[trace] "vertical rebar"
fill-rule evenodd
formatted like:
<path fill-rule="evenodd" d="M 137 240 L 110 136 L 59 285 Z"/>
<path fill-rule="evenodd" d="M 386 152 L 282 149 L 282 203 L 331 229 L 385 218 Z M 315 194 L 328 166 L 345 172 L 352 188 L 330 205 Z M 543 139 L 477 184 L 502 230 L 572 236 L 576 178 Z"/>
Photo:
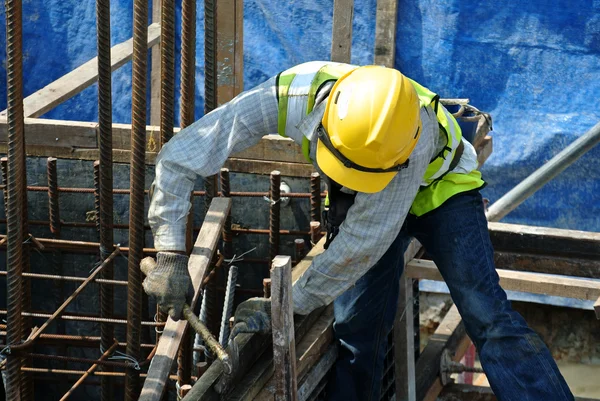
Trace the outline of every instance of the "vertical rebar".
<path fill-rule="evenodd" d="M 4 183 L 5 187 L 3 191 L 4 204 L 5 208 L 5 214 L 7 214 L 8 202 L 8 188 L 7 184 L 8 178 L 8 158 L 3 156 L 0 160 L 0 165 L 3 183 Z"/>
<path fill-rule="evenodd" d="M 94 192 L 94 205 L 95 219 L 94 219 L 96 227 L 97 232 L 99 235 L 101 230 L 100 227 L 100 213 L 101 215 L 100 206 L 101 202 L 100 197 L 100 161 L 96 160 L 93 164 L 93 170 Z"/>
<path fill-rule="evenodd" d="M 321 221 L 321 188 L 320 175 L 317 171 L 311 174 L 310 185 L 310 195 L 311 193 L 310 202 L 310 209 L 311 221 Z"/>
<path fill-rule="evenodd" d="M 270 179 L 270 216 L 269 233 L 270 255 L 271 260 L 275 258 L 279 253 L 280 233 L 279 234 L 280 226 L 280 191 L 281 177 L 280 172 L 275 170 L 271 172 Z"/>
<path fill-rule="evenodd" d="M 204 0 L 205 10 L 205 102 L 204 111 L 206 115 L 217 107 L 217 0 Z M 213 198 L 217 195 L 217 176 L 205 177 L 205 210 L 207 211 Z"/>
<path fill-rule="evenodd" d="M 224 226 L 222 235 L 223 243 L 223 257 L 226 259 L 230 259 L 233 255 L 232 233 L 231 228 L 231 213 L 229 213 L 226 219 Z M 230 197 L 230 182 L 229 169 L 225 168 L 222 168 L 220 173 L 221 179 L 221 197 Z"/>
<path fill-rule="evenodd" d="M 127 346 L 126 350 L 127 354 L 136 360 L 140 360 L 140 346 L 142 303 L 141 272 L 139 268 L 143 250 L 144 228 L 144 200 L 146 129 L 147 39 L 148 7 L 148 0 L 134 0 L 133 35 L 132 103 L 131 161 L 130 172 L 130 219 L 129 240 L 130 248 L 128 258 L 128 279 Z M 139 372 L 132 368 L 127 368 L 125 397 L 127 401 L 137 400 L 139 393 Z"/>
<path fill-rule="evenodd" d="M 271 296 L 271 280 L 270 278 L 267 278 L 263 279 L 263 292 L 264 298 L 270 298 Z"/>
<path fill-rule="evenodd" d="M 182 0 L 182 9 L 181 60 L 181 77 L 180 100 L 180 124 L 182 128 L 194 123 L 195 111 L 195 68 L 196 46 L 196 0 Z"/>
<path fill-rule="evenodd" d="M 194 347 L 193 356 L 193 365 L 198 366 L 201 362 L 201 354 L 199 348 L 203 346 L 203 339 L 197 332 L 194 339 L 193 349 Z M 204 290 L 202 294 L 202 299 L 199 317 L 199 320 L 206 325 L 207 321 L 206 310 L 206 290 Z"/>
<path fill-rule="evenodd" d="M 216 279 L 212 278 L 206 285 L 204 294 L 205 300 L 205 315 L 206 325 L 212 333 L 218 333 L 220 321 L 218 314 L 218 307 Z M 207 346 L 205 349 L 205 359 L 210 365 L 214 358 L 214 357 Z"/>
<path fill-rule="evenodd" d="M 25 172 L 24 158 L 25 152 L 22 77 L 22 0 L 5 0 L 7 59 L 6 63 L 7 79 L 7 115 L 8 137 L 8 171 L 6 184 L 8 189 L 7 216 L 7 336 L 6 340 L 7 344 L 15 344 L 21 341 L 23 332 L 22 305 L 23 237 L 23 217 L 24 181 L 23 176 Z M 21 357 L 8 355 L 7 367 L 6 397 L 9 401 L 21 399 Z"/>
<path fill-rule="evenodd" d="M 175 64 L 175 0 L 162 0 L 161 13 L 161 111 L 161 144 L 163 145 L 168 142 L 173 135 L 174 119 L 174 86 L 175 80 L 174 76 Z"/>
<path fill-rule="evenodd" d="M 48 157 L 47 164 L 48 197 L 50 230 L 54 239 L 60 239 L 61 235 L 61 224 L 60 217 L 59 198 L 57 170 L 57 159 L 52 157 Z M 65 298 L 64 287 L 64 280 L 54 280 L 53 285 L 54 308 L 58 308 Z M 62 259 L 62 253 L 59 249 L 52 250 L 52 274 L 63 276 L 64 274 Z M 64 320 L 60 319 L 56 323 L 56 328 L 57 334 L 65 335 L 65 324 Z M 59 351 L 61 355 L 67 355 L 67 346 L 65 344 L 60 346 Z M 68 367 L 66 361 L 62 366 L 63 370 Z M 66 387 L 66 383 L 62 383 L 62 388 Z"/>
<path fill-rule="evenodd" d="M 295 262 L 296 264 L 300 262 L 303 258 L 305 254 L 305 243 L 304 239 L 295 239 L 294 242 L 295 249 L 294 250 Z"/>
<path fill-rule="evenodd" d="M 219 337 L 219 343 L 226 348 L 228 340 L 230 331 L 229 330 L 229 320 L 232 315 L 235 294 L 235 290 L 237 282 L 238 272 L 238 268 L 235 266 L 231 266 L 229 269 L 227 284 L 225 292 L 225 298 L 223 311 L 222 316 L 220 332 Z"/>
<path fill-rule="evenodd" d="M 110 0 L 97 0 L 96 4 L 97 22 L 98 72 L 98 111 L 99 149 L 98 178 L 99 194 L 96 220 L 100 235 L 100 259 L 104 261 L 114 249 L 113 226 L 113 173 L 112 130 L 112 115 L 111 40 Z M 105 283 L 100 286 L 101 318 L 112 318 L 114 309 L 114 287 Z M 114 328 L 112 324 L 105 323 L 101 325 L 101 350 L 108 350 L 114 342 Z M 114 379 L 107 376 L 101 376 L 101 400 L 108 401 L 113 399 L 113 391 Z M 111 261 L 100 274 L 103 279 L 114 279 L 114 266 Z M 102 366 L 102 371 L 111 371 L 110 367 Z"/>
<path fill-rule="evenodd" d="M 311 243 L 313 246 L 317 244 L 321 238 L 321 223 L 318 221 L 311 221 L 310 224 L 310 229 Z"/>

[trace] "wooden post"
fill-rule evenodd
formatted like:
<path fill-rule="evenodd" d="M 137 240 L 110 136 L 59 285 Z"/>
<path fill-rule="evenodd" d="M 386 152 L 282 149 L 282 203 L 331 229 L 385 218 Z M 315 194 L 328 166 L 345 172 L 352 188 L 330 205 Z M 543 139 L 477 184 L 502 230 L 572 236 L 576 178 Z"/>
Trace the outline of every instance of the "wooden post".
<path fill-rule="evenodd" d="M 292 291 L 291 258 L 287 256 L 276 256 L 273 261 L 271 270 L 272 290 L 271 294 L 272 306 L 273 357 L 276 382 L 275 401 L 297 401 L 297 380 L 295 346 Z"/>
<path fill-rule="evenodd" d="M 243 89 L 243 0 L 219 0 L 217 10 L 217 94 L 217 103 L 220 105 L 229 101 L 239 94 Z"/>
<path fill-rule="evenodd" d="M 600 297 L 599 297 L 594 304 L 594 308 L 597 319 L 600 319 Z"/>
<path fill-rule="evenodd" d="M 160 126 L 161 106 L 161 63 L 160 58 L 161 52 L 160 43 L 152 48 L 151 53 L 151 67 L 150 72 L 151 76 L 150 87 L 151 85 L 150 112 L 150 125 L 155 126 Z M 160 23 L 161 19 L 161 8 L 162 0 L 152 0 L 152 23 Z"/>
<path fill-rule="evenodd" d="M 374 64 L 381 65 L 391 68 L 394 68 L 397 18 L 398 0 L 377 0 L 376 23 L 376 32 L 375 45 Z"/>
<path fill-rule="evenodd" d="M 349 63 L 351 59 L 352 29 L 354 2 L 354 0 L 334 0 L 333 21 L 331 56 L 331 60 L 338 62 Z"/>
<path fill-rule="evenodd" d="M 413 319 L 412 280 L 403 274 L 400 280 L 400 293 L 396 318 L 394 326 L 394 336 L 396 380 L 396 401 L 416 401 L 414 342 L 414 328 Z"/>

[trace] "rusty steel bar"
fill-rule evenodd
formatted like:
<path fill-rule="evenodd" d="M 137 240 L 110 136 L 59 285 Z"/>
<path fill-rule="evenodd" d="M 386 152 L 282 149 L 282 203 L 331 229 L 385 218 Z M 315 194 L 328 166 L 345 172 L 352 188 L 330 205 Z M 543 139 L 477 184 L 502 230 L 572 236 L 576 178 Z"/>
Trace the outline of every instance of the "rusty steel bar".
<path fill-rule="evenodd" d="M 88 377 L 100 366 L 98 363 L 95 363 L 83 374 L 61 398 L 60 401 L 66 401 L 73 393 L 85 380 Z M 103 361 L 107 359 L 119 345 L 117 341 L 114 341 L 110 348 L 109 348 L 103 353 L 99 359 L 99 361 Z M 101 386 L 105 382 L 101 380 Z"/>
<path fill-rule="evenodd" d="M 299 263 L 302 260 L 305 255 L 305 243 L 304 239 L 295 239 L 294 242 L 295 247 L 294 250 L 294 255 L 295 263 Z"/>
<path fill-rule="evenodd" d="M 269 195 L 269 192 L 259 192 L 235 191 L 230 193 L 230 197 L 257 197 L 261 198 Z M 59 187 L 57 192 L 72 193 L 85 193 L 92 194 L 95 192 L 95 188 L 81 188 Z M 286 193 L 285 196 L 291 198 L 304 198 L 309 199 L 313 195 L 310 193 Z M 33 192 L 48 192 L 48 186 L 27 186 L 27 190 Z M 113 189 L 113 194 L 127 195 L 131 194 L 129 189 Z M 192 196 L 205 196 L 205 191 L 193 191 Z M 0 185 L 0 190 L 7 189 L 5 184 Z M 323 198 L 327 195 L 323 192 L 319 195 Z M 217 192 L 216 195 L 221 196 L 222 192 Z M 150 191 L 144 190 L 145 195 Z"/>
<path fill-rule="evenodd" d="M 4 201 L 5 211 L 7 210 L 8 200 L 8 192 L 6 182 L 7 184 L 8 178 L 8 159 L 7 157 L 3 157 L 1 158 L 0 159 L 0 165 L 3 183 L 2 187 L 3 191 L 3 197 Z"/>
<path fill-rule="evenodd" d="M 271 279 L 269 278 L 264 278 L 263 281 L 263 294 L 264 298 L 270 298 L 271 296 Z M 269 263 L 271 263 L 270 260 Z"/>
<path fill-rule="evenodd" d="M 182 18 L 181 49 L 181 76 L 180 99 L 180 124 L 182 128 L 192 124 L 195 118 L 195 69 L 196 47 L 196 0 L 182 0 L 181 12 Z"/>
<path fill-rule="evenodd" d="M 80 376 L 86 373 L 86 371 L 80 370 L 57 369 L 47 368 L 39 368 L 25 367 L 21 370 L 25 372 L 40 373 L 58 374 L 67 375 L 73 375 Z M 126 378 L 126 372 L 113 372 L 95 371 L 90 375 L 97 376 L 124 377 Z M 169 380 L 175 380 L 177 379 L 176 375 L 169 375 Z M 142 372 L 140 375 L 141 378 L 146 378 L 147 374 Z M 193 381 L 197 379 L 197 377 L 192 377 Z"/>
<path fill-rule="evenodd" d="M 23 201 L 25 165 L 24 164 L 25 150 L 22 75 L 22 0 L 5 0 L 6 33 L 6 56 L 7 86 L 8 166 L 7 182 L 8 196 L 6 211 L 8 221 L 7 228 L 8 243 L 7 248 L 7 307 L 8 311 L 7 322 L 7 343 L 12 344 L 20 342 L 23 336 L 22 297 L 23 288 L 21 275 L 23 270 Z M 22 362 L 20 357 L 9 357 L 7 362 L 6 397 L 8 401 L 21 399 Z"/>
<path fill-rule="evenodd" d="M 60 238 L 61 232 L 61 227 L 59 201 L 57 165 L 57 159 L 52 157 L 47 157 L 47 164 L 48 198 L 49 220 L 49 226 L 52 236 L 56 239 Z M 52 290 L 54 299 L 53 304 L 56 308 L 65 298 L 64 280 L 57 280 L 53 282 Z M 55 248 L 52 252 L 52 272 L 58 276 L 63 276 L 64 272 L 62 260 L 62 252 Z M 65 334 L 65 322 L 61 319 L 57 321 L 56 330 L 57 334 Z M 63 344 L 58 351 L 63 354 L 67 354 L 67 349 L 66 344 Z M 34 274 L 26 274 L 31 278 L 39 278 Z M 68 367 L 64 363 L 63 368 Z"/>
<path fill-rule="evenodd" d="M 82 282 L 87 279 L 84 277 L 69 276 L 49 274 L 31 273 L 23 273 L 23 277 L 29 277 L 27 278 L 50 280 L 61 281 Z M 98 279 L 94 279 L 93 282 L 99 284 L 104 284 L 126 286 L 128 285 L 128 282 L 123 280 L 112 280 Z M 0 276 L 6 276 L 8 272 L 4 271 L 0 271 Z"/>
<path fill-rule="evenodd" d="M 100 161 L 96 160 L 93 164 L 93 170 L 94 192 L 94 205 L 95 219 L 94 223 L 98 234 L 100 234 L 100 207 L 101 203 L 100 196 Z"/>
<path fill-rule="evenodd" d="M 58 319 L 89 322 L 100 323 L 120 324 L 127 325 L 127 319 L 111 318 L 104 318 L 96 316 L 76 315 L 62 315 L 55 318 Z M 50 318 L 54 315 L 48 313 L 34 312 L 23 312 L 23 316 L 27 317 L 40 318 Z M 164 326 L 166 322 L 142 321 L 142 325 L 147 326 Z M 0 315 L 6 314 L 6 310 L 0 310 Z"/>
<path fill-rule="evenodd" d="M 321 186 L 320 175 L 317 171 L 311 174 L 310 183 L 310 201 L 311 207 L 310 209 L 311 221 L 321 221 Z M 285 195 L 288 196 L 288 194 Z"/>
<path fill-rule="evenodd" d="M 205 24 L 205 97 L 204 111 L 206 115 L 217 107 L 217 45 L 217 0 L 204 0 Z M 217 176 L 205 177 L 205 210 L 207 211 L 213 198 L 217 195 Z"/>
<path fill-rule="evenodd" d="M 223 241 L 223 254 L 224 258 L 229 259 L 233 256 L 233 251 L 231 219 L 231 211 L 227 217 L 223 229 L 222 237 Z M 220 172 L 221 182 L 221 197 L 231 197 L 230 184 L 230 180 L 229 169 L 223 167 Z"/>
<path fill-rule="evenodd" d="M 127 346 L 126 353 L 134 359 L 139 361 L 140 355 L 142 302 L 142 275 L 139 266 L 143 253 L 144 229 L 144 197 L 146 137 L 147 49 L 148 0 L 134 0 L 133 33 L 132 104 L 131 156 L 130 175 L 131 190 L 130 199 L 130 223 L 129 237 L 130 251 L 128 257 L 128 290 L 127 313 Z M 139 372 L 130 368 L 126 370 L 125 401 L 133 401 L 138 399 L 140 387 Z"/>
<path fill-rule="evenodd" d="M 161 117 L 160 122 L 161 142 L 161 146 L 167 143 L 173 135 L 174 121 L 174 96 L 175 74 L 175 0 L 162 0 L 161 9 L 161 43 L 160 47 L 161 53 L 161 81 L 160 85 L 161 91 Z"/>
<path fill-rule="evenodd" d="M 310 224 L 310 229 L 311 243 L 313 246 L 316 245 L 321 238 L 321 223 L 317 221 L 311 221 Z"/>
<path fill-rule="evenodd" d="M 101 340 L 99 336 L 70 335 L 47 334 L 43 334 L 38 338 L 38 342 L 48 345 L 54 345 L 59 344 L 62 342 L 69 342 L 70 345 L 79 346 L 87 346 L 96 348 Z M 151 349 L 155 348 L 156 344 L 141 344 L 141 348 L 147 348 Z M 119 347 L 126 347 L 126 342 L 119 342 Z M 6 336 L 6 332 L 0 332 L 0 336 Z"/>
<path fill-rule="evenodd" d="M 32 353 L 27 353 L 25 354 L 35 359 L 39 359 L 61 361 L 75 363 L 83 363 L 81 364 L 94 363 L 103 366 L 109 366 L 114 367 L 125 368 L 133 366 L 132 362 L 123 362 L 113 361 L 97 360 L 85 358 L 70 357 L 66 356 Z M 111 347 L 115 346 L 115 347 L 119 344 L 115 342 Z"/>
<path fill-rule="evenodd" d="M 25 349 L 29 347 L 57 317 L 59 317 L 68 306 L 85 288 L 105 267 L 109 263 L 121 252 L 117 248 L 113 253 L 96 268 L 90 275 L 87 280 L 82 283 L 63 303 L 48 319 L 45 323 L 30 336 L 27 341 L 22 344 L 12 345 L 15 343 L 8 342 L 9 351 L 17 350 L 16 351 Z"/>
<path fill-rule="evenodd" d="M 279 249 L 280 237 L 279 233 L 280 227 L 280 193 L 281 177 L 280 172 L 275 170 L 276 171 L 271 172 L 270 179 L 270 212 L 269 231 L 270 229 L 269 238 L 270 250 L 269 257 L 272 259 L 279 254 Z"/>

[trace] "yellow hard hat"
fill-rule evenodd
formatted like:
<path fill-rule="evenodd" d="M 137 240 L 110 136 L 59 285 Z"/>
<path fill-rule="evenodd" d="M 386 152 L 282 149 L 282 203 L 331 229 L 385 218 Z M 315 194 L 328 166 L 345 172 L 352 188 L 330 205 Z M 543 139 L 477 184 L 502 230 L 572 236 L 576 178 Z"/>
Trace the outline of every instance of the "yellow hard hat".
<path fill-rule="evenodd" d="M 319 167 L 328 177 L 343 186 L 359 192 L 373 193 L 383 190 L 397 173 L 408 164 L 408 159 L 414 148 L 420 135 L 421 128 L 419 99 L 413 85 L 398 70 L 377 66 L 365 66 L 356 69 L 341 77 L 331 90 L 321 126 L 318 131 L 319 140 L 317 146 L 316 160 Z"/>

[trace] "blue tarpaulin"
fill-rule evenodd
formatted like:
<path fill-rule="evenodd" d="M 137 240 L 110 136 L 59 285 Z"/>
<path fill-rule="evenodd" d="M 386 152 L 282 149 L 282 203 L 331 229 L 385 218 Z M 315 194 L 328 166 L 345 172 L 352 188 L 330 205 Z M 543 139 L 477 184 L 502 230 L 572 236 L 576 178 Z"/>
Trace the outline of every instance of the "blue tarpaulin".
<path fill-rule="evenodd" d="M 479 108 L 492 114 L 494 121 L 494 153 L 482 170 L 489 184 L 483 194 L 493 202 L 600 120 L 600 108 L 597 103 L 600 86 L 600 0 L 530 0 L 526 2 L 457 0 L 399 0 L 399 8 L 395 67 L 445 97 L 467 97 Z M 286 2 L 274 0 L 246 0 L 244 10 L 244 67 L 245 87 L 250 88 L 272 75 L 295 64 L 316 59 L 328 59 L 331 44 L 332 0 L 297 0 Z M 72 0 L 23 0 L 24 90 L 27 96 L 95 56 L 95 2 Z M 587 230 L 600 231 L 600 149 L 594 149 L 503 220 L 509 222 Z M 376 0 L 355 0 L 352 63 L 365 64 L 373 62 Z M 46 118 L 92 121 L 97 120 L 96 99 L 97 88 L 93 86 L 47 114 Z M 130 89 L 131 69 L 129 64 L 113 74 L 114 121 L 126 123 L 130 121 L 131 105 Z M 111 2 L 113 45 L 131 37 L 132 1 L 119 0 Z M 198 2 L 197 117 L 201 116 L 203 108 L 203 2 Z M 3 9 L 0 13 L 0 108 L 6 107 L 5 17 Z"/>

